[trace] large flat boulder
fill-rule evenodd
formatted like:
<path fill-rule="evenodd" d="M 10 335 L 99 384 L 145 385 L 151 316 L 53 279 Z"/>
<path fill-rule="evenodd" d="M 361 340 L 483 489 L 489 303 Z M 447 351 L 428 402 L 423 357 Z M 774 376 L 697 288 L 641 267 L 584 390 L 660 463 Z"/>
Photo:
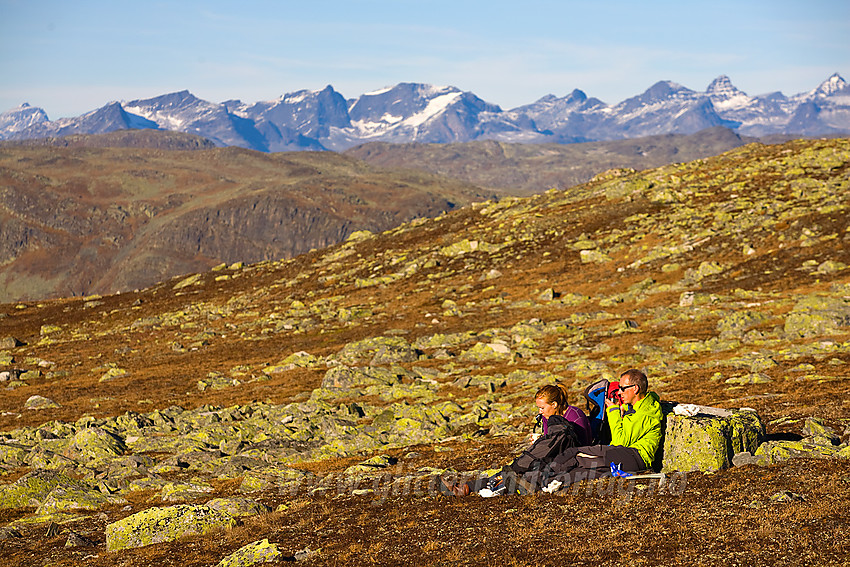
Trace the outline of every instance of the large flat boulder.
<path fill-rule="evenodd" d="M 665 415 L 662 467 L 662 471 L 714 471 L 732 466 L 735 454 L 743 452 L 755 453 L 764 435 L 764 427 L 756 411 L 746 408 L 734 410 L 691 405 L 663 403 Z"/>

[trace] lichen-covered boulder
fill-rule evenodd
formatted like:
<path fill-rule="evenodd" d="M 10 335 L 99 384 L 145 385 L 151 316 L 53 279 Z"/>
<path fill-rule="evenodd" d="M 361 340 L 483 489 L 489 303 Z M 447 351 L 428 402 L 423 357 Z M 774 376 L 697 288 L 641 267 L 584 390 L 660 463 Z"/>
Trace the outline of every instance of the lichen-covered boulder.
<path fill-rule="evenodd" d="M 102 428 L 87 428 L 78 431 L 63 454 L 68 457 L 84 463 L 90 464 L 107 462 L 123 454 L 127 447 L 122 438 Z"/>
<path fill-rule="evenodd" d="M 662 471 L 713 471 L 731 466 L 734 455 L 745 451 L 754 452 L 758 447 L 764 435 L 764 428 L 756 411 L 751 409 L 727 410 L 698 406 L 694 415 L 679 415 L 673 411 L 676 405 L 663 404 L 669 409 L 665 419 L 664 432 Z"/>
<path fill-rule="evenodd" d="M 261 471 L 249 471 L 245 473 L 241 484 L 239 490 L 244 493 L 272 489 L 284 490 L 311 480 L 313 476 L 300 470 L 286 467 L 271 467 Z"/>
<path fill-rule="evenodd" d="M 35 470 L 11 484 L 0 487 L 0 509 L 4 508 L 35 507 L 39 506 L 55 487 L 60 484 L 70 486 L 79 482 L 64 474 L 50 470 Z"/>
<path fill-rule="evenodd" d="M 226 557 L 219 562 L 217 567 L 246 567 L 257 564 L 273 562 L 279 562 L 283 555 L 276 544 L 270 544 L 267 538 L 244 546 L 232 554 Z"/>
<path fill-rule="evenodd" d="M 494 245 L 484 241 L 471 240 L 465 239 L 444 247 L 440 249 L 440 253 L 449 257 L 454 257 L 477 251 L 482 251 L 490 253 L 497 251 L 501 247 L 498 245 Z"/>
<path fill-rule="evenodd" d="M 185 483 L 168 483 L 163 486 L 160 493 L 161 500 L 164 502 L 181 502 L 200 498 L 206 494 L 214 490 L 212 486 L 205 482 L 196 481 Z"/>
<path fill-rule="evenodd" d="M 398 374 L 388 369 L 379 367 L 369 368 L 350 367 L 341 365 L 332 368 L 327 371 L 322 381 L 321 388 L 326 389 L 339 389 L 362 388 L 370 386 L 388 386 L 400 382 Z"/>
<path fill-rule="evenodd" d="M 732 338 L 739 338 L 743 337 L 745 332 L 761 324 L 770 318 L 768 315 L 758 311 L 743 310 L 741 311 L 734 311 L 725 315 L 718 321 L 717 326 L 721 338 L 725 339 Z"/>
<path fill-rule="evenodd" d="M 395 464 L 398 460 L 387 455 L 378 455 L 358 464 L 350 466 L 346 469 L 344 474 L 349 475 L 355 474 L 379 472 Z"/>
<path fill-rule="evenodd" d="M 801 441 L 787 440 L 768 441 L 759 446 L 754 455 L 757 464 L 764 465 L 773 464 L 793 458 L 824 458 L 838 456 L 841 448 L 830 444 L 817 443 L 805 438 Z"/>
<path fill-rule="evenodd" d="M 495 359 L 505 358 L 509 356 L 511 352 L 508 346 L 499 342 L 488 343 L 478 342 L 468 350 L 462 352 L 460 359 L 471 361 L 481 361 Z"/>
<path fill-rule="evenodd" d="M 25 447 L 17 444 L 5 443 L 0 443 L 0 464 L 10 465 L 16 467 L 23 465 L 27 456 L 27 451 Z"/>
<path fill-rule="evenodd" d="M 61 407 L 61 405 L 50 399 L 40 395 L 31 395 L 26 401 L 24 405 L 25 409 L 35 410 L 52 409 Z"/>
<path fill-rule="evenodd" d="M 800 337 L 804 338 L 830 334 L 844 330 L 843 328 L 850 327 L 850 302 L 840 298 L 809 295 L 797 302 L 790 313 L 786 317 L 784 330 L 787 335 L 794 337 Z"/>
<path fill-rule="evenodd" d="M 802 430 L 802 440 L 782 440 L 768 441 L 760 445 L 750 460 L 756 464 L 764 465 L 776 463 L 792 458 L 804 457 L 813 458 L 841 457 L 847 455 L 847 445 L 841 443 L 841 438 L 833 429 L 825 425 L 821 420 L 814 418 L 807 418 Z"/>
<path fill-rule="evenodd" d="M 364 359 L 372 359 L 372 365 L 416 361 L 420 353 L 401 337 L 387 336 L 379 336 L 365 339 L 347 344 L 338 354 L 337 358 L 340 362 L 352 364 Z"/>
<path fill-rule="evenodd" d="M 205 505 L 176 505 L 167 507 L 147 509 L 106 526 L 106 544 L 108 552 L 172 541 L 188 535 L 203 534 L 218 530 L 231 528 L 236 525 L 236 520 L 228 514 Z"/>
<path fill-rule="evenodd" d="M 228 514 L 235 518 L 258 515 L 268 513 L 272 511 L 270 507 L 258 501 L 248 498 L 230 497 L 232 498 L 218 498 L 210 500 L 206 505 L 212 508 L 219 510 Z"/>
<path fill-rule="evenodd" d="M 580 259 L 582 263 L 604 263 L 609 262 L 613 259 L 603 252 L 595 249 L 592 250 L 588 249 L 586 250 L 582 250 L 578 253 L 580 254 Z"/>
<path fill-rule="evenodd" d="M 95 510 L 107 505 L 123 504 L 127 501 L 121 497 L 105 494 L 95 488 L 78 481 L 74 482 L 57 484 L 46 497 L 36 511 L 39 515 L 45 515 L 72 510 Z"/>

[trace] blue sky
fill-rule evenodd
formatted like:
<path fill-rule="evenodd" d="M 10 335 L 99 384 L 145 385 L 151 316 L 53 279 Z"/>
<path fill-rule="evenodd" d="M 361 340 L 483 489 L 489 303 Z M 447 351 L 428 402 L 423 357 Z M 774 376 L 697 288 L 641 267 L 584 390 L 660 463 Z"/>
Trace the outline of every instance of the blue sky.
<path fill-rule="evenodd" d="M 146 98 L 187 88 L 200 98 L 216 102 L 237 98 L 247 102 L 272 99 L 300 89 L 319 89 L 329 84 L 348 98 L 404 81 L 457 86 L 505 109 L 532 102 L 548 93 L 563 96 L 577 87 L 611 105 L 642 92 L 658 80 L 670 80 L 701 91 L 716 77 L 726 73 L 737 87 L 752 95 L 779 90 L 788 95 L 811 90 L 836 71 L 850 81 L 850 0 L 715 0 L 711 2 L 608 0 L 502 2 L 377 0 L 221 1 L 139 1 L 0 0 L 0 112 L 27 102 L 45 109 L 51 119 L 84 113 L 114 100 Z"/>

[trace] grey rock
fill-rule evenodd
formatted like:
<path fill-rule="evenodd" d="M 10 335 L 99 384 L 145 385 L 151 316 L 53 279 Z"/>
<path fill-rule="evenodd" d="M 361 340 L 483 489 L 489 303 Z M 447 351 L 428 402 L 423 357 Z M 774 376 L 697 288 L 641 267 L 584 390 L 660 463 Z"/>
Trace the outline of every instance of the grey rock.
<path fill-rule="evenodd" d="M 0 527 L 0 541 L 11 539 L 15 539 L 23 537 L 21 533 L 14 527 L 9 526 L 7 527 Z"/>
<path fill-rule="evenodd" d="M 98 544 L 96 542 L 88 538 L 73 531 L 70 531 L 68 538 L 65 544 L 65 548 L 78 547 L 94 547 Z"/>
<path fill-rule="evenodd" d="M 0 339 L 0 349 L 10 349 L 25 345 L 26 344 L 14 337 L 9 336 L 4 338 Z"/>
<path fill-rule="evenodd" d="M 24 409 L 34 410 L 38 410 L 58 408 L 61 406 L 51 399 L 38 395 L 33 395 L 27 399 L 24 405 Z"/>
<path fill-rule="evenodd" d="M 735 454 L 732 459 L 732 464 L 736 467 L 744 466 L 749 465 L 757 465 L 761 464 L 761 458 L 754 456 L 750 451 L 744 451 Z"/>

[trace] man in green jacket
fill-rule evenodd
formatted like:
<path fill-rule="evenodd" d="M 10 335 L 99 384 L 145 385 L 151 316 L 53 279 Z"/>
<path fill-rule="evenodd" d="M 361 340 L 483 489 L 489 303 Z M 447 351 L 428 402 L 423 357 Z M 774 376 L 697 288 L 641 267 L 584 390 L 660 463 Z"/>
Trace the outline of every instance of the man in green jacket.
<path fill-rule="evenodd" d="M 622 471 L 635 472 L 650 469 L 661 438 L 662 412 L 657 394 L 648 390 L 648 380 L 644 373 L 635 369 L 629 369 L 620 376 L 619 388 L 620 400 L 606 399 L 605 407 L 606 417 L 611 431 L 612 440 L 610 445 L 581 446 L 565 450 L 539 475 L 531 481 L 530 486 L 541 487 L 555 480 L 566 485 L 586 479 L 591 479 L 610 475 L 612 462 Z"/>

